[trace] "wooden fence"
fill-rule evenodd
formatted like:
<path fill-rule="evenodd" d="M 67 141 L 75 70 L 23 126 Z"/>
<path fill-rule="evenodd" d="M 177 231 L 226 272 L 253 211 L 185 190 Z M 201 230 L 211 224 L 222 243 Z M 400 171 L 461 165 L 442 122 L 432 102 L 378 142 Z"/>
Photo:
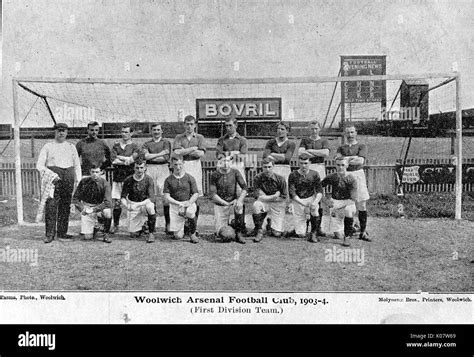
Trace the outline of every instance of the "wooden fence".
<path fill-rule="evenodd" d="M 365 167 L 368 187 L 371 194 L 392 194 L 396 193 L 396 169 L 394 163 L 385 163 L 368 161 Z M 38 198 L 40 195 L 40 177 L 34 162 L 26 162 L 22 164 L 22 187 L 24 196 L 29 196 Z M 0 163 L 0 197 L 15 197 L 16 193 L 15 180 L 15 172 L 14 163 Z M 403 187 L 405 193 L 418 192 L 454 192 L 454 184 L 404 184 Z M 203 161 L 203 179 L 204 191 L 208 193 L 210 176 L 216 168 L 216 161 Z M 406 165 L 429 164 L 450 164 L 450 159 L 413 159 L 408 161 Z M 247 182 L 251 188 L 253 184 L 253 180 L 256 174 L 261 171 L 261 162 L 259 161 L 256 169 L 246 169 Z M 335 172 L 335 164 L 333 160 L 326 161 L 327 173 Z M 467 183 L 463 185 L 463 191 L 468 192 L 474 192 L 474 183 Z M 112 171 L 107 169 L 107 180 L 112 181 Z M 474 164 L 474 159 L 464 159 L 463 163 Z M 297 168 L 297 161 L 291 161 L 292 168 Z"/>

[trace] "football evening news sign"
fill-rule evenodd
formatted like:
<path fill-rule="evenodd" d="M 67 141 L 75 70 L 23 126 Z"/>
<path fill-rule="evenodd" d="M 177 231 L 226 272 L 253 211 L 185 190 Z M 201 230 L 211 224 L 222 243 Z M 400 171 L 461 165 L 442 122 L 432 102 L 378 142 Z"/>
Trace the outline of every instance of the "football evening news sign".
<path fill-rule="evenodd" d="M 199 121 L 221 121 L 231 117 L 241 120 L 276 121 L 281 120 L 281 98 L 217 98 L 212 99 L 196 99 L 196 110 Z"/>
<path fill-rule="evenodd" d="M 342 94 L 342 104 L 347 103 L 351 103 L 386 102 L 386 85 L 385 81 L 353 81 L 349 82 L 342 82 L 341 88 Z M 341 56 L 341 76 L 361 76 L 386 75 L 386 56 L 367 56 Z"/>

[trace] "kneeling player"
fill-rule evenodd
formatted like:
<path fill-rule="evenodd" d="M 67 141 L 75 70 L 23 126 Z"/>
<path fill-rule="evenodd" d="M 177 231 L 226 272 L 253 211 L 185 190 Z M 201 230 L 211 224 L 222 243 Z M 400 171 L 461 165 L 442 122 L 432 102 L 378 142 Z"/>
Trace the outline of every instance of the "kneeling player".
<path fill-rule="evenodd" d="M 137 237 L 143 230 L 148 234 L 147 243 L 153 243 L 155 239 L 154 235 L 156 222 L 155 201 L 155 193 L 153 179 L 149 176 L 145 174 L 146 170 L 146 163 L 139 158 L 134 165 L 134 174 L 128 177 L 124 181 L 121 196 L 121 202 L 128 210 L 128 230 L 133 238 Z"/>
<path fill-rule="evenodd" d="M 332 188 L 331 200 L 329 202 L 329 206 L 331 209 L 331 227 L 336 239 L 344 239 L 343 246 L 349 246 L 349 244 L 345 238 L 352 235 L 353 218 L 356 210 L 354 198 L 354 194 L 356 191 L 357 183 L 354 177 L 347 172 L 348 162 L 346 158 L 340 157 L 336 159 L 336 172 L 327 176 L 322 182 L 322 187 L 331 186 Z"/>
<path fill-rule="evenodd" d="M 296 234 L 301 238 L 306 237 L 306 215 L 310 212 L 311 230 L 311 236 L 308 241 L 315 243 L 319 241 L 318 232 L 320 232 L 321 220 L 319 213 L 319 203 L 322 197 L 322 189 L 319 175 L 316 171 L 310 170 L 310 156 L 306 154 L 302 154 L 299 158 L 299 163 L 300 169 L 291 173 L 289 177 L 289 194 L 294 204 L 293 215 Z"/>
<path fill-rule="evenodd" d="M 73 197 L 73 203 L 81 213 L 81 232 L 86 240 L 95 238 L 98 230 L 96 225 L 103 226 L 103 241 L 110 244 L 112 241 L 108 235 L 111 226 L 112 214 L 112 206 L 111 191 L 109 183 L 101 177 L 102 173 L 100 166 L 93 165 L 90 170 L 90 176 L 86 176 L 80 181 Z"/>
<path fill-rule="evenodd" d="M 262 225 L 268 213 L 271 220 L 271 228 L 274 236 L 279 237 L 284 233 L 284 225 L 286 202 L 286 198 L 287 186 L 284 178 L 278 175 L 273 172 L 274 165 L 272 160 L 265 158 L 262 162 L 263 172 L 257 175 L 254 180 L 254 187 L 257 193 L 257 199 L 253 205 L 253 218 L 255 227 L 256 235 L 253 242 L 260 242 L 263 237 L 263 232 Z"/>
<path fill-rule="evenodd" d="M 170 203 L 170 231 L 173 232 L 176 239 L 182 239 L 184 236 L 184 227 L 186 219 L 189 227 L 190 241 L 193 243 L 199 243 L 196 234 L 196 202 L 199 196 L 196 180 L 184 171 L 184 165 L 182 157 L 173 156 L 171 160 L 173 169 L 173 173 L 165 180 L 163 192 L 166 200 Z"/>
<path fill-rule="evenodd" d="M 222 227 L 228 225 L 231 213 L 234 212 L 235 216 L 235 222 L 236 240 L 238 243 L 245 244 L 242 234 L 245 230 L 244 211 L 244 199 L 247 193 L 247 187 L 244 179 L 238 170 L 230 167 L 232 162 L 232 157 L 221 154 L 219 158 L 217 171 L 212 174 L 210 180 L 210 188 L 209 197 L 214 203 L 215 222 L 216 232 L 218 233 Z M 240 195 L 237 197 L 237 189 L 238 185 L 241 189 Z"/>

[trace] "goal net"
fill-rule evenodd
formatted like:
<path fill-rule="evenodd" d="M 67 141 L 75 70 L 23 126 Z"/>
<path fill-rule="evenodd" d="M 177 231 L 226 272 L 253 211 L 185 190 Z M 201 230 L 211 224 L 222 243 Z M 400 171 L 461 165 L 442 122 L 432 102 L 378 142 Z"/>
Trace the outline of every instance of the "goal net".
<path fill-rule="evenodd" d="M 250 138 L 266 138 L 276 135 L 275 123 L 280 120 L 288 122 L 291 128 L 290 136 L 296 140 L 308 134 L 308 123 L 315 119 L 323 125 L 323 134 L 332 136 L 332 147 L 339 145 L 343 124 L 353 123 L 371 150 L 369 162 L 395 163 L 404 158 L 403 151 L 407 144 L 407 136 L 413 136 L 406 159 L 422 157 L 449 158 L 453 155 L 448 132 L 456 127 L 454 117 L 449 120 L 439 119 L 434 126 L 433 115 L 454 112 L 456 108 L 456 89 L 453 74 L 435 75 L 377 76 L 375 81 L 368 77 L 325 77 L 248 79 L 136 80 L 65 79 L 24 78 L 16 80 L 14 108 L 21 139 L 17 152 L 2 139 L 3 156 L 20 157 L 34 161 L 43 144 L 55 135 L 52 129 L 54 122 L 64 122 L 70 127 L 68 138 L 73 143 L 87 135 L 87 122 L 96 121 L 101 125 L 101 137 L 112 140 L 119 137 L 121 123 L 134 123 L 138 144 L 150 135 L 151 123 L 158 122 L 163 124 L 164 136 L 170 138 L 181 132 L 183 118 L 190 114 L 199 118 L 198 131 L 208 138 L 218 138 L 223 132 L 223 122 L 226 116 L 236 116 L 240 121 L 239 131 Z M 227 100 L 233 110 L 220 113 L 216 118 L 204 120 L 198 104 L 199 100 Z M 241 115 L 244 111 L 234 110 L 244 103 L 251 103 L 263 99 L 271 99 L 281 104 L 270 111 L 276 115 L 267 117 L 257 110 Z M 385 91 L 383 100 L 371 98 L 373 92 L 378 90 L 382 82 Z M 348 93 L 344 91 L 345 83 L 354 84 Z M 34 183 L 27 193 L 35 195 Z M 440 145 L 436 136 L 444 136 Z M 209 140 L 209 145 L 215 145 L 215 141 Z M 441 128 L 439 123 L 444 123 L 445 127 Z"/>

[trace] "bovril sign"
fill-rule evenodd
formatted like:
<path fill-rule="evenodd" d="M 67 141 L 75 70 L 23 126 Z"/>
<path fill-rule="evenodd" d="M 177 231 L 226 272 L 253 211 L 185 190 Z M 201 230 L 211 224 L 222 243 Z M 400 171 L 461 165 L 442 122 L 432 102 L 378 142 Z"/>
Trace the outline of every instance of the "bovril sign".
<path fill-rule="evenodd" d="M 281 98 L 221 98 L 217 99 L 196 99 L 197 115 L 200 121 L 207 120 L 207 121 L 222 120 L 230 117 L 234 117 L 238 119 L 266 121 L 265 120 L 273 121 L 276 120 L 281 120 Z"/>

